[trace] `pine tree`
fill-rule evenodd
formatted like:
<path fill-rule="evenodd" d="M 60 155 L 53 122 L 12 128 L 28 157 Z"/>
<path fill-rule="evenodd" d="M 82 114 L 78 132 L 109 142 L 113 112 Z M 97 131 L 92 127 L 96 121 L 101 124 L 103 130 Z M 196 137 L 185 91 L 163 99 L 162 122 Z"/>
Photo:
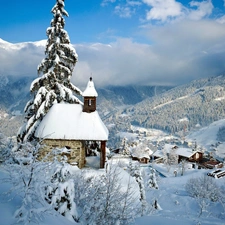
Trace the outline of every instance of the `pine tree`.
<path fill-rule="evenodd" d="M 136 181 L 139 187 L 140 195 L 140 199 L 142 210 L 141 214 L 142 216 L 147 212 L 148 208 L 148 207 L 146 199 L 144 183 L 140 168 L 140 166 L 136 164 L 133 165 L 132 162 L 130 162 L 128 168 L 130 172 L 130 175 L 135 178 Z"/>
<path fill-rule="evenodd" d="M 155 169 L 151 168 L 150 169 L 149 178 L 148 183 L 148 187 L 151 188 L 158 189 L 158 186 L 156 178 L 156 174 L 154 173 L 156 173 Z"/>
<path fill-rule="evenodd" d="M 55 164 L 56 170 L 51 180 L 51 185 L 49 185 L 46 189 L 46 199 L 49 204 L 51 204 L 54 209 L 71 221 L 77 221 L 77 213 L 76 204 L 74 201 L 75 194 L 74 181 L 72 178 L 71 169 L 72 166 L 65 162 L 57 162 L 57 164 Z"/>
<path fill-rule="evenodd" d="M 121 145 L 122 149 L 122 154 L 125 155 L 130 155 L 130 153 L 127 142 L 127 138 L 125 136 L 122 140 L 122 147 Z"/>
<path fill-rule="evenodd" d="M 26 122 L 20 129 L 18 133 L 18 142 L 21 143 L 28 141 L 32 141 L 34 138 L 34 134 L 37 127 L 54 103 L 58 103 L 62 102 L 82 104 L 81 101 L 73 94 L 82 95 L 82 92 L 70 82 L 73 70 L 78 59 L 78 56 L 75 50 L 70 43 L 69 37 L 66 31 L 64 30 L 65 22 L 64 16 L 68 16 L 68 14 L 64 8 L 64 0 L 56 0 L 56 4 L 52 9 L 53 18 L 51 22 L 51 26 L 47 29 L 47 34 L 48 38 L 45 53 L 45 57 L 37 68 L 39 77 L 34 80 L 31 85 L 30 90 L 33 95 L 33 99 L 28 102 L 25 108 Z"/>

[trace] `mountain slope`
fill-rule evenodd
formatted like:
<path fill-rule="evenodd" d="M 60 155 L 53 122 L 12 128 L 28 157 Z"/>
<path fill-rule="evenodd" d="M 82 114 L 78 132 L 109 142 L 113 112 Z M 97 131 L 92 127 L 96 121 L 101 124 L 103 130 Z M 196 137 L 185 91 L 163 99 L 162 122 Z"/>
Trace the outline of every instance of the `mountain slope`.
<path fill-rule="evenodd" d="M 225 117 L 225 74 L 220 76 L 214 77 L 206 79 L 196 80 L 188 84 L 174 88 L 162 94 L 147 99 L 125 110 L 123 113 L 128 115 L 130 124 L 137 125 L 149 128 L 156 128 L 165 130 L 171 132 L 178 132 L 185 129 L 191 129 L 197 126 L 205 126 L 213 122 Z"/>

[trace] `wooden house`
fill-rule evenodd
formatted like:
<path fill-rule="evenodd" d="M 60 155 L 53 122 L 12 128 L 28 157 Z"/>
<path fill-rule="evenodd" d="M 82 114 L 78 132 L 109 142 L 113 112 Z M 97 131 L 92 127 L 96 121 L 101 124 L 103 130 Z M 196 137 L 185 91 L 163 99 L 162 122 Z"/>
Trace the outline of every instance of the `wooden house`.
<path fill-rule="evenodd" d="M 132 160 L 136 161 L 140 161 L 138 162 L 145 164 L 149 163 L 150 157 L 150 156 L 152 153 L 152 151 L 148 148 L 144 148 L 146 149 L 133 149 L 133 151 L 131 153 Z"/>
<path fill-rule="evenodd" d="M 166 144 L 163 150 L 158 150 L 152 154 L 152 158 L 156 161 L 159 162 L 163 162 L 163 160 L 166 156 L 169 157 L 171 153 L 172 154 L 176 155 L 178 159 L 178 163 L 179 162 L 182 160 L 186 160 L 192 162 L 201 162 L 203 157 L 203 153 L 199 151 L 194 151 L 190 148 L 179 147 L 175 145 L 175 146 L 170 144 Z"/>
<path fill-rule="evenodd" d="M 190 148 L 178 148 L 176 149 L 176 153 L 178 156 L 178 161 L 179 163 L 182 159 L 192 162 L 199 162 L 201 161 L 203 157 L 203 153 L 199 151 L 194 151 Z"/>
<path fill-rule="evenodd" d="M 87 87 L 83 93 L 84 101 L 84 105 L 78 104 L 70 104 L 64 103 L 54 104 L 52 107 L 43 119 L 35 132 L 35 136 L 42 141 L 43 146 L 39 153 L 39 158 L 44 160 L 47 155 L 48 160 L 53 157 L 52 150 L 57 148 L 60 149 L 64 149 L 61 153 L 66 155 L 70 164 L 76 165 L 80 168 L 84 167 L 86 160 L 85 161 L 88 146 L 87 143 L 93 142 L 98 144 L 100 151 L 100 168 L 104 168 L 105 163 L 106 159 L 106 143 L 108 139 L 108 130 L 102 121 L 96 109 L 96 99 L 98 95 L 95 89 L 93 80 L 90 77 Z"/>

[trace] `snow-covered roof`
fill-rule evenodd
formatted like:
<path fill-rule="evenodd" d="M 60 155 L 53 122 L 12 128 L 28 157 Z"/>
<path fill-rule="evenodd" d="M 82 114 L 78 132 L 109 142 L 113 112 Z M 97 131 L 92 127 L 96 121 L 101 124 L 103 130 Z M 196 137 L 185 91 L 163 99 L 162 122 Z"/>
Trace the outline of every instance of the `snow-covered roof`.
<path fill-rule="evenodd" d="M 149 159 L 151 154 L 153 153 L 152 150 L 147 147 L 143 148 L 140 146 L 142 145 L 135 147 L 130 149 L 131 153 L 132 156 L 135 157 L 140 158 L 138 159 L 143 158 L 147 158 Z"/>
<path fill-rule="evenodd" d="M 164 156 L 164 154 L 162 150 L 159 150 L 155 151 L 152 155 L 156 157 L 163 158 Z"/>
<path fill-rule="evenodd" d="M 97 111 L 91 113 L 87 113 L 82 111 L 82 106 L 79 104 L 71 104 L 62 103 L 58 104 L 54 104 L 52 107 L 43 119 L 37 129 L 35 133 L 36 137 L 44 139 L 55 139 L 78 140 L 96 140 L 101 141 L 108 140 L 108 130 L 102 121 Z"/>
<path fill-rule="evenodd" d="M 98 95 L 96 90 L 94 86 L 94 83 L 91 77 L 84 92 L 83 93 L 83 97 L 97 97 Z"/>
<path fill-rule="evenodd" d="M 176 154 L 181 156 L 189 158 L 197 152 L 192 150 L 193 149 L 187 148 L 179 148 L 177 149 L 176 150 Z"/>

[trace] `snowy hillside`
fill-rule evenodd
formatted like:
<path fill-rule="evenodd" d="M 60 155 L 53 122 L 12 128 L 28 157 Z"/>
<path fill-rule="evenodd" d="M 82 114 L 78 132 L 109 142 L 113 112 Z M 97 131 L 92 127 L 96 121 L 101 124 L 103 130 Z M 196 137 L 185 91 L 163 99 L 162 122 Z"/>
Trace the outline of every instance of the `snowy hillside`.
<path fill-rule="evenodd" d="M 145 189 L 145 207 L 149 209 L 143 215 L 139 214 L 131 215 L 135 217 L 134 220 L 127 223 L 118 222 L 117 224 L 144 225 L 152 224 L 169 225 L 200 225 L 222 225 L 224 221 L 224 209 L 222 205 L 224 203 L 217 201 L 208 201 L 208 199 L 203 200 L 197 197 L 191 197 L 184 186 L 192 179 L 199 179 L 205 176 L 207 171 L 195 169 L 186 169 L 184 176 L 180 176 L 180 174 L 176 177 L 171 175 L 173 171 L 169 173 L 163 165 L 154 165 L 154 168 L 168 174 L 168 177 L 163 177 L 158 174 L 155 181 L 159 187 L 157 189 L 149 187 L 149 181 L 151 173 L 150 167 L 146 166 L 140 167 Z M 1 182 L 0 189 L 0 203 L 1 211 L 0 213 L 2 224 L 6 225 L 15 224 L 17 220 L 14 215 L 16 210 L 21 206 L 22 202 L 21 195 L 16 195 L 13 199 L 9 200 L 16 192 L 8 192 L 12 184 L 9 179 L 8 182 Z M 119 174 L 120 188 L 126 190 L 126 186 L 129 182 L 136 200 L 140 192 L 139 188 L 133 177 L 130 177 L 127 169 L 130 159 L 111 159 L 111 165 L 117 165 L 120 172 Z M 40 214 L 39 223 L 44 225 L 48 225 L 52 224 L 59 225 L 63 224 L 67 225 L 74 224 L 88 224 L 81 220 L 86 218 L 84 217 L 80 216 L 80 223 L 71 222 L 64 217 L 63 217 L 52 209 Z M 83 201 L 87 208 L 91 210 L 91 204 L 95 201 L 96 206 L 105 202 L 107 198 L 101 192 L 101 198 L 95 195 L 98 200 L 90 197 L 93 195 L 84 196 L 78 200 L 79 193 L 82 191 L 79 186 L 76 179 L 77 176 L 74 176 L 75 187 L 76 196 L 74 200 L 79 205 L 83 205 L 78 201 Z M 93 186 L 92 178 L 100 178 L 104 171 L 97 170 L 88 168 L 83 170 L 81 183 L 87 178 L 88 185 Z M 216 187 L 222 188 L 224 185 L 224 177 L 223 179 L 211 180 Z M 8 180 L 9 174 L 0 166 L 0 180 L 7 178 Z M 113 211 L 110 212 L 112 216 L 118 214 L 117 210 L 122 203 L 118 205 L 118 202 L 113 202 Z M 115 198 L 115 189 L 110 189 L 111 194 L 110 198 Z M 98 194 L 98 189 L 96 188 L 101 186 L 100 182 L 93 190 Z M 43 210 L 34 204 L 32 207 L 37 210 Z M 92 212 L 92 218 L 95 219 L 95 213 L 96 212 Z M 36 224 L 36 222 L 31 220 L 30 225 Z M 107 223 L 108 224 L 114 225 L 114 223 L 110 223 L 109 219 Z M 157 200 L 157 209 L 154 205 Z M 20 221 L 19 225 L 23 225 L 24 223 Z M 111 179 L 115 179 L 112 174 Z M 200 188 L 204 191 L 204 186 Z M 132 204 L 136 205 L 134 200 Z M 101 224 L 104 224 L 104 218 L 103 220 Z M 40 179 L 38 175 L 36 179 Z M 216 195 L 218 193 L 214 190 Z"/>
<path fill-rule="evenodd" d="M 221 160 L 225 159 L 225 119 L 224 119 L 214 122 L 208 126 L 202 128 L 197 131 L 190 133 L 186 138 L 187 141 L 196 142 L 197 146 L 202 149 L 206 152 L 208 152 L 216 158 L 220 159 Z"/>
<path fill-rule="evenodd" d="M 185 130 L 185 132 L 191 130 L 197 126 L 206 126 L 213 122 L 225 117 L 225 75 L 218 76 L 206 79 L 196 80 L 188 84 L 176 87 L 162 94 L 147 99 L 123 111 L 123 115 L 127 115 L 126 120 L 126 124 L 130 123 L 131 124 L 141 126 L 148 128 L 153 128 L 165 130 L 169 132 L 174 133 Z"/>

